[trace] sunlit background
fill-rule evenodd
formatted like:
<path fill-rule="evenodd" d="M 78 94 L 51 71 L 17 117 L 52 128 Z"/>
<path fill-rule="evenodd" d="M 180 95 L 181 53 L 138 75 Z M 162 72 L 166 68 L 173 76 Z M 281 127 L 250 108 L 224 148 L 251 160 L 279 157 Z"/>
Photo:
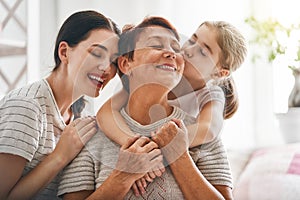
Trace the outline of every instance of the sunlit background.
<path fill-rule="evenodd" d="M 248 40 L 253 36 L 250 28 L 243 20 L 252 15 L 259 19 L 274 18 L 285 24 L 300 23 L 299 3 L 294 0 L 277 1 L 271 0 L 229 0 L 225 1 L 215 0 L 206 1 L 196 0 L 93 0 L 0 0 L 0 18 L 1 22 L 0 45 L 1 49 L 0 66 L 0 97 L 11 89 L 37 80 L 46 76 L 54 65 L 53 56 L 53 50 L 56 35 L 61 24 L 69 15 L 78 10 L 91 9 L 96 10 L 113 19 L 120 27 L 128 23 L 137 23 L 148 15 L 157 15 L 165 17 L 173 23 L 181 34 L 183 41 L 205 20 L 225 20 L 238 27 Z M 225 144 L 228 148 L 248 148 L 260 146 L 267 146 L 284 143 L 279 131 L 276 114 L 286 112 L 288 97 L 293 85 L 294 80 L 291 71 L 287 68 L 289 57 L 277 60 L 272 65 L 263 59 L 254 64 L 251 60 L 251 55 L 258 49 L 252 49 L 249 44 L 249 56 L 242 66 L 233 76 L 236 82 L 240 101 L 240 108 L 233 118 L 226 120 L 222 133 Z M 117 91 L 120 85 L 117 76 L 94 102 L 89 107 L 95 112 L 108 99 L 113 92 Z M 15 55 L 8 54 L 4 47 L 8 47 L 10 45 L 18 47 L 22 52 Z M 15 11 L 20 21 L 24 23 L 25 27 L 23 31 L 15 17 L 9 16 L 9 9 L 13 9 L 17 3 Z"/>

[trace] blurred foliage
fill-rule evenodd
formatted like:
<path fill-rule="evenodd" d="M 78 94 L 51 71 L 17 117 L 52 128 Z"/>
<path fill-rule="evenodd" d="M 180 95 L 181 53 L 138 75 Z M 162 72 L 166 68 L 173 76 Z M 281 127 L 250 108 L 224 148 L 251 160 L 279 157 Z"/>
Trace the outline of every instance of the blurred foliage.
<path fill-rule="evenodd" d="M 245 19 L 245 23 L 249 25 L 254 31 L 254 37 L 250 40 L 250 44 L 251 43 L 264 48 L 267 52 L 267 56 L 268 62 L 274 61 L 278 55 L 283 55 L 286 53 L 287 45 L 280 41 L 278 36 L 290 38 L 292 31 L 296 30 L 300 30 L 300 24 L 295 25 L 295 24 L 286 27 L 281 24 L 277 20 L 270 18 L 263 20 L 259 20 L 254 17 L 255 16 L 251 16 Z M 295 61 L 300 61 L 300 39 L 298 41 L 298 49 L 297 49 Z M 252 60 L 254 63 L 258 59 L 262 59 L 262 55 L 254 54 Z M 289 68 L 294 69 L 296 66 L 289 66 Z M 300 38 L 300 34 L 299 37 Z"/>

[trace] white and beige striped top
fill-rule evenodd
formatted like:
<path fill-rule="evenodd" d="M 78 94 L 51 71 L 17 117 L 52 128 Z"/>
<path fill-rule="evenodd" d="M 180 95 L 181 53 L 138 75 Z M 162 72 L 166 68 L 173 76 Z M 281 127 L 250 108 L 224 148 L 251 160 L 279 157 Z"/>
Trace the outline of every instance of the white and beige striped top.
<path fill-rule="evenodd" d="M 53 151 L 62 131 L 66 126 L 56 104 L 52 91 L 46 80 L 41 80 L 39 81 L 24 87 L 12 91 L 3 98 L 0 102 L 0 153 L 7 153 L 17 155 L 23 157 L 28 161 L 23 172 L 23 176 L 29 172 L 41 162 L 47 155 Z M 58 175 L 46 188 L 37 195 L 34 199 L 57 199 Z"/>

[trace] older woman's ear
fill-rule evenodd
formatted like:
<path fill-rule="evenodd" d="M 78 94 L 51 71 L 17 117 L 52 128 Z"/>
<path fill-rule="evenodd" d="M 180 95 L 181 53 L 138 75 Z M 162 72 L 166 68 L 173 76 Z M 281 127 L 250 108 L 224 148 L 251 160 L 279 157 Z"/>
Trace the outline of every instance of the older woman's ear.
<path fill-rule="evenodd" d="M 118 66 L 120 71 L 124 74 L 129 75 L 131 70 L 130 67 L 129 63 L 128 58 L 124 56 L 120 56 L 118 59 Z"/>

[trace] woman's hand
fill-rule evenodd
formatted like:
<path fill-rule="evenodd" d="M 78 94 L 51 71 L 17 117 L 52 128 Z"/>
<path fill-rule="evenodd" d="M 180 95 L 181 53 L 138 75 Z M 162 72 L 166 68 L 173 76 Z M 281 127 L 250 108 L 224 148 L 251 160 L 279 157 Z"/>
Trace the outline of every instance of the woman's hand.
<path fill-rule="evenodd" d="M 119 157 L 116 167 L 117 170 L 133 174 L 136 174 L 136 179 L 140 179 L 148 172 L 160 165 L 162 158 L 161 152 L 158 148 L 157 144 L 152 141 L 146 137 L 136 137 L 129 139 L 126 144 L 122 146 L 120 150 Z"/>
<path fill-rule="evenodd" d="M 187 130 L 185 126 L 181 120 L 175 119 L 171 119 L 173 120 L 165 124 L 160 128 L 158 129 L 156 133 L 152 133 L 152 140 L 158 145 L 169 164 L 173 162 L 179 158 L 184 152 L 188 151 L 189 143 L 188 137 Z"/>
<path fill-rule="evenodd" d="M 79 118 L 70 123 L 68 126 L 66 126 L 62 133 L 58 143 L 55 149 L 52 154 L 54 154 L 64 163 L 68 163 L 80 152 L 83 147 L 92 137 L 97 131 L 97 127 L 95 117 L 87 117 L 83 118 Z"/>
<path fill-rule="evenodd" d="M 154 169 L 158 169 L 161 165 L 163 158 L 161 152 L 158 148 L 157 144 L 152 141 L 146 137 L 135 137 L 128 140 L 126 144 L 122 146 L 120 150 L 119 157 L 116 167 L 117 170 L 123 172 L 127 173 L 130 178 L 134 180 L 134 182 L 138 180 L 143 181 L 142 179 L 149 171 L 153 171 Z M 134 194 L 138 196 L 140 194 L 137 187 L 141 187 L 145 186 L 145 182 L 133 183 L 132 187 Z"/>

